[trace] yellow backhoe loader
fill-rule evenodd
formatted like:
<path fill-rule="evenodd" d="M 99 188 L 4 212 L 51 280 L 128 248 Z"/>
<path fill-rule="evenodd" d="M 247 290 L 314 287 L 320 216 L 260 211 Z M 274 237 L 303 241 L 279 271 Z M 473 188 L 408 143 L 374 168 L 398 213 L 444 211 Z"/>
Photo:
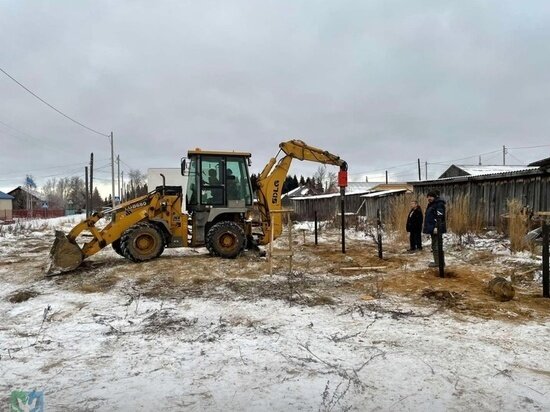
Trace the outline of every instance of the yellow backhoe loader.
<path fill-rule="evenodd" d="M 50 252 L 51 264 L 48 272 L 52 274 L 75 269 L 86 259 L 110 244 L 119 255 L 135 262 L 147 261 L 160 256 L 165 248 L 206 246 L 211 254 L 225 258 L 235 258 L 248 246 L 269 244 L 272 230 L 276 239 L 282 232 L 281 213 L 271 213 L 282 208 L 282 187 L 293 159 L 304 160 L 339 166 L 342 174 L 347 173 L 347 163 L 337 156 L 323 150 L 310 146 L 299 140 L 290 140 L 279 145 L 280 151 L 267 163 L 257 180 L 256 201 L 255 203 L 248 169 L 251 153 L 207 151 L 197 149 L 188 151 L 189 166 L 185 158 L 181 163 L 181 171 L 188 176 L 185 198 L 186 211 L 183 211 L 183 190 L 181 186 L 160 186 L 148 194 L 120 204 L 106 212 L 97 212 L 74 227 L 67 236 L 62 231 L 56 231 L 56 237 Z M 84 232 L 90 232 L 92 239 L 79 246 L 76 239 Z M 102 229 L 95 226 L 107 214 L 111 214 L 111 221 Z M 255 207 L 259 220 L 252 219 Z M 282 151 L 285 155 L 277 162 L 277 157 Z M 254 234 L 256 227 L 260 231 Z"/>

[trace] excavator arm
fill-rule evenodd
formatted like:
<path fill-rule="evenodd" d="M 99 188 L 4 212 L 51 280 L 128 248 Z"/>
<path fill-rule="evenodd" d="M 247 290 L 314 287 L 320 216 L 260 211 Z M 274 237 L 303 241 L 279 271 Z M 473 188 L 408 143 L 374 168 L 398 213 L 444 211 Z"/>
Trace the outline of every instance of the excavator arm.
<path fill-rule="evenodd" d="M 339 166 L 341 171 L 347 171 L 347 163 L 339 157 L 324 150 L 311 146 L 300 140 L 290 140 L 279 145 L 280 150 L 278 154 L 267 163 L 257 180 L 257 188 L 258 207 L 260 215 L 262 233 L 259 239 L 259 244 L 264 245 L 269 243 L 271 238 L 271 230 L 273 229 L 273 239 L 279 237 L 282 232 L 282 218 L 281 214 L 275 212 L 282 209 L 282 187 L 293 159 L 310 161 L 325 164 Z M 284 152 L 284 156 L 277 162 L 277 157 L 280 152 Z"/>

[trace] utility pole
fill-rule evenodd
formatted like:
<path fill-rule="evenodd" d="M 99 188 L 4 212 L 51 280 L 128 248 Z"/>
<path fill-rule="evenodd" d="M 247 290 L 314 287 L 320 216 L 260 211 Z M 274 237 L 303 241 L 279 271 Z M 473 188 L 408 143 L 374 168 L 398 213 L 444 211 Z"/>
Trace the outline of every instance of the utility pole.
<path fill-rule="evenodd" d="M 111 154 L 111 162 L 112 182 L 112 193 L 111 191 L 112 199 L 112 206 L 114 209 L 115 205 L 115 184 L 114 163 L 114 147 L 113 136 L 113 132 L 110 133 Z"/>
<path fill-rule="evenodd" d="M 121 190 L 122 188 L 121 196 L 121 200 L 122 202 L 125 197 L 124 180 L 124 171 L 122 171 L 121 174 Z"/>
<path fill-rule="evenodd" d="M 388 172 L 386 169 L 385 174 L 385 183 L 388 184 Z"/>
<path fill-rule="evenodd" d="M 506 165 L 506 147 L 507 146 L 503 145 L 503 165 Z"/>
<path fill-rule="evenodd" d="M 482 164 L 481 154 L 479 157 L 479 163 L 478 163 L 480 167 Z"/>
<path fill-rule="evenodd" d="M 85 199 L 86 217 L 87 218 L 91 217 L 90 216 L 90 193 L 89 189 L 88 170 L 88 166 L 85 166 L 85 191 L 86 195 Z"/>
<path fill-rule="evenodd" d="M 419 181 L 423 180 L 421 178 L 421 165 L 419 157 L 418 160 L 418 179 Z"/>
<path fill-rule="evenodd" d="M 93 174 L 94 162 L 94 158 L 93 151 L 90 155 L 90 172 L 89 170 L 90 181 L 89 185 L 90 189 L 89 188 L 90 194 L 90 209 L 92 209 L 94 208 L 93 201 Z"/>
<path fill-rule="evenodd" d="M 121 188 L 120 183 L 121 185 L 120 177 L 121 179 L 120 170 L 120 158 L 118 154 L 117 156 L 117 170 L 118 182 L 117 189 L 119 200 L 121 200 Z"/>

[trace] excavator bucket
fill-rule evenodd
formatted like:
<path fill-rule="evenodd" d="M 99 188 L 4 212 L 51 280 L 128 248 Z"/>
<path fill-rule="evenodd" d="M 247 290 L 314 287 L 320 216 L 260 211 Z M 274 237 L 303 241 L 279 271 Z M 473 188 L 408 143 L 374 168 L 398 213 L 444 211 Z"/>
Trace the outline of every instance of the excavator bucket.
<path fill-rule="evenodd" d="M 47 275 L 51 275 L 59 273 L 73 270 L 80 266 L 83 260 L 83 254 L 79 246 L 75 243 L 70 241 L 64 233 L 56 230 L 55 233 L 55 239 L 50 252 L 50 266 L 47 271 Z"/>

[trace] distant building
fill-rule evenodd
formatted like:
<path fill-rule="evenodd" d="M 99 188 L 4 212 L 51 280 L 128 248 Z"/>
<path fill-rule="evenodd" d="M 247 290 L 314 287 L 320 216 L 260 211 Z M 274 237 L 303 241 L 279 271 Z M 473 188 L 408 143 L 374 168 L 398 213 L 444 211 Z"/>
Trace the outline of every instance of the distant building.
<path fill-rule="evenodd" d="M 385 198 L 384 194 L 394 196 L 407 193 L 412 191 L 412 185 L 405 183 L 401 183 L 395 182 L 387 184 L 380 182 L 349 182 L 345 194 L 346 199 L 345 204 L 345 213 L 349 215 L 358 215 L 365 216 L 365 211 L 374 210 L 376 213 L 376 208 L 373 206 L 369 208 L 365 205 L 374 205 L 376 198 L 376 205 L 381 202 L 377 199 Z M 333 218 L 340 212 L 340 193 L 329 193 L 320 195 L 306 196 L 301 195 L 289 197 L 289 204 L 295 211 L 294 218 L 301 220 L 312 220 L 316 212 L 319 219 L 324 220 Z M 383 194 L 374 198 L 366 199 L 364 195 L 378 192 Z M 367 217 L 374 217 L 367 214 Z"/>
<path fill-rule="evenodd" d="M 14 197 L 10 195 L 0 191 L 0 221 L 7 221 L 12 220 L 12 215 L 13 203 Z"/>
<path fill-rule="evenodd" d="M 36 191 L 27 189 L 20 186 L 7 193 L 14 198 L 13 201 L 13 210 L 23 210 L 28 209 L 28 202 L 32 202 L 31 205 L 33 210 L 37 210 L 41 209 L 43 205 L 46 201 L 42 195 Z"/>

